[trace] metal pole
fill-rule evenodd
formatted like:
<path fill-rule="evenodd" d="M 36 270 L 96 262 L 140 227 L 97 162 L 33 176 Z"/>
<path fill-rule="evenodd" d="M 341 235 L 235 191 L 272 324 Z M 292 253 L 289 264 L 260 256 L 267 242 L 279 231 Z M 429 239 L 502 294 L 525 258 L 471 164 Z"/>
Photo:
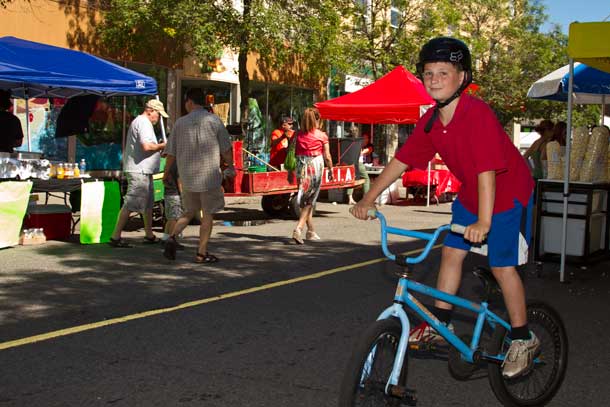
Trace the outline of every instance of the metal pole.
<path fill-rule="evenodd" d="M 429 207 L 430 199 L 430 191 L 431 169 L 431 161 L 429 161 L 427 171 L 427 202 L 426 206 Z"/>
<path fill-rule="evenodd" d="M 122 115 L 122 137 L 121 156 L 124 152 L 126 143 L 127 125 L 126 123 L 127 113 L 127 107 L 126 98 L 127 97 L 123 96 Z"/>
<path fill-rule="evenodd" d="M 25 111 L 26 129 L 26 133 L 28 149 L 29 150 L 26 151 L 31 152 L 31 133 L 29 115 L 29 99 L 28 90 L 26 89 L 24 93 L 25 97 Z"/>
<path fill-rule="evenodd" d="M 566 243 L 567 237 L 567 221 L 568 209 L 569 187 L 570 152 L 571 146 L 572 122 L 573 85 L 574 69 L 574 59 L 570 57 L 569 64 L 568 99 L 567 127 L 566 134 L 566 147 L 564 159 L 564 178 L 563 201 L 562 237 L 561 244 L 560 277 L 560 282 L 565 282 Z M 585 236 L 583 237 L 586 239 L 589 237 Z"/>
<path fill-rule="evenodd" d="M 167 141 L 166 134 L 164 124 L 164 119 L 162 115 L 159 115 L 161 129 L 163 141 L 165 144 Z M 156 100 L 160 101 L 159 95 L 157 93 L 156 98 Z"/>

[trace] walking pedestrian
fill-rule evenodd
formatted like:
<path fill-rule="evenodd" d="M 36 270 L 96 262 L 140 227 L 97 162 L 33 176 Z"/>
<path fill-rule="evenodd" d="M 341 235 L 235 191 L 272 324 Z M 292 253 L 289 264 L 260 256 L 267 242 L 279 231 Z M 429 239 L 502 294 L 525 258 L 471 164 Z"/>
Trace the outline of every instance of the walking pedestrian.
<path fill-rule="evenodd" d="M 201 211 L 201 221 L 199 233 L 199 243 L 195 258 L 195 263 L 215 263 L 220 259 L 208 251 L 208 244 L 213 226 L 213 215 L 224 209 L 224 193 L 222 187 L 223 176 L 229 178 L 236 176 L 233 165 L 232 148 L 228 132 L 219 117 L 205 110 L 205 97 L 201 88 L 187 90 L 185 98 L 185 109 L 189 113 L 176 121 L 167 147 L 166 166 L 163 180 L 169 179 L 171 166 L 176 162 L 183 190 L 182 194 L 184 213 L 177 221 L 165 245 L 163 255 L 170 260 L 175 260 L 178 246 L 176 238 L 186 227 L 197 213 Z M 224 171 L 220 168 L 224 163 Z"/>
<path fill-rule="evenodd" d="M 304 244 L 302 233 L 303 229 L 307 224 L 306 240 L 320 240 L 320 236 L 315 232 L 313 222 L 313 208 L 317 200 L 320 191 L 325 161 L 328 168 L 328 177 L 331 182 L 333 178 L 332 171 L 332 161 L 329 148 L 329 142 L 327 134 L 320 130 L 321 123 L 319 111 L 315 108 L 306 108 L 303 115 L 301 129 L 296 136 L 296 154 L 297 162 L 296 171 L 298 186 L 297 202 L 301 210 L 297 225 L 293 232 L 292 237 L 297 244 Z"/>

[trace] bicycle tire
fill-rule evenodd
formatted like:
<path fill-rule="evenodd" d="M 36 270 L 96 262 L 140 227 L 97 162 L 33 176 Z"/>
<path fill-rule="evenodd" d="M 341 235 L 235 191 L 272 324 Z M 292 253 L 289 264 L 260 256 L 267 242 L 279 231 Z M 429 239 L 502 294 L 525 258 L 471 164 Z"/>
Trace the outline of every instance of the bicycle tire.
<path fill-rule="evenodd" d="M 356 345 L 349 361 L 341 386 L 338 407 L 349 407 L 365 405 L 384 406 L 399 406 L 402 401 L 398 398 L 385 395 L 385 387 L 393 366 L 402 329 L 400 322 L 394 318 L 377 321 L 367 329 Z M 362 384 L 363 372 L 366 360 L 375 347 L 375 358 L 369 375 Z M 405 355 L 403 366 L 399 379 L 398 385 L 405 386 L 407 373 L 407 355 Z"/>
<path fill-rule="evenodd" d="M 535 363 L 532 371 L 521 377 L 510 379 L 503 378 L 501 365 L 489 363 L 488 368 L 489 382 L 497 399 L 505 406 L 510 407 L 535 406 L 542 406 L 548 403 L 555 395 L 563 382 L 568 362 L 568 340 L 564 325 L 558 313 L 547 304 L 539 302 L 528 304 L 527 313 L 529 329 L 534 332 L 541 342 L 540 354 L 536 359 L 540 362 Z M 498 325 L 493 334 L 489 347 L 490 353 L 495 354 L 505 353 L 508 349 L 507 330 Z"/>

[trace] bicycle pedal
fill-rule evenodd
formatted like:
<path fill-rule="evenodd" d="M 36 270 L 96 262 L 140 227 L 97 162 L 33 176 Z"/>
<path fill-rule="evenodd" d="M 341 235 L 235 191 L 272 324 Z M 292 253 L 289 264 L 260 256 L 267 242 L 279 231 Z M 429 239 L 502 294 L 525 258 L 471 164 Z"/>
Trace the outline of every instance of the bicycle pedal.
<path fill-rule="evenodd" d="M 418 341 L 420 342 L 412 342 L 408 344 L 408 349 L 414 351 L 423 351 L 421 352 L 430 351 L 436 351 L 437 349 L 436 343 L 430 342 Z"/>
<path fill-rule="evenodd" d="M 416 390 L 412 389 L 406 389 L 406 392 L 401 401 L 401 405 L 413 406 L 417 406 L 417 401 Z"/>

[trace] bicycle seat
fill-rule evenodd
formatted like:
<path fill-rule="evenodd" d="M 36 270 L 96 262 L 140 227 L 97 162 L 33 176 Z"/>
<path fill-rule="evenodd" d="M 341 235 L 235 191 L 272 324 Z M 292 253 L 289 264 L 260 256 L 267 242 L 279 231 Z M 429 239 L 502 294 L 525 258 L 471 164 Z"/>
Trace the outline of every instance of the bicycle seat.
<path fill-rule="evenodd" d="M 496 296 L 500 296 L 502 292 L 500 287 L 498 283 L 490 269 L 482 266 L 476 266 L 472 271 L 473 274 L 480 279 L 483 284 L 485 292 L 485 299 L 486 301 Z"/>

